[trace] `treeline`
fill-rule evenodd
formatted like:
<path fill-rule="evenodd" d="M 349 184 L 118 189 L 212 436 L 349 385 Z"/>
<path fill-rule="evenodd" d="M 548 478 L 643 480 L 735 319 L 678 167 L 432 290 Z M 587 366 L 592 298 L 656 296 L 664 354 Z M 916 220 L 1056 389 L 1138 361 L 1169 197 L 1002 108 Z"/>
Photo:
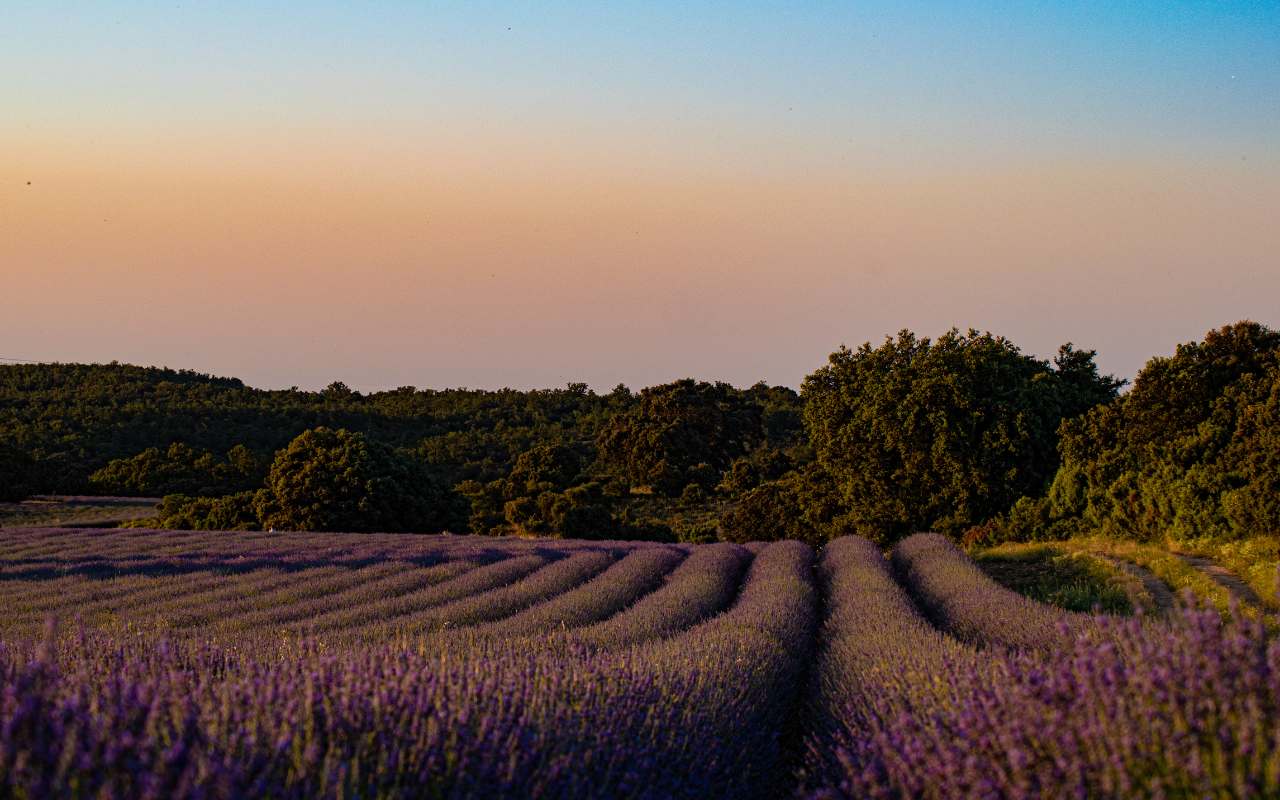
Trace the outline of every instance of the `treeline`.
<path fill-rule="evenodd" d="M 933 340 L 904 331 L 880 344 L 840 349 L 804 381 L 801 392 L 760 383 L 747 389 L 687 379 L 634 392 L 623 386 L 599 395 L 581 384 L 541 391 L 397 390 L 362 395 L 337 382 L 321 392 L 256 390 L 234 379 L 127 365 L 28 365 L 0 367 L 0 493 L 90 493 L 165 496 L 158 524 L 175 527 L 352 530 L 437 530 L 698 541 L 795 538 L 818 544 L 851 532 L 885 544 L 922 529 L 975 543 L 1099 532 L 1135 538 L 1274 535 L 1280 528 L 1280 335 L 1256 323 L 1241 321 L 1150 361 L 1124 395 L 1121 381 L 1098 373 L 1094 352 L 1064 345 L 1053 360 L 1035 359 L 996 334 L 952 330 Z"/>
<path fill-rule="evenodd" d="M 1045 494 L 1025 497 L 981 535 L 1030 540 L 1094 533 L 1141 540 L 1242 539 L 1257 536 L 1280 537 L 1280 333 L 1248 321 L 1208 332 L 1203 341 L 1179 345 L 1173 356 L 1153 358 L 1136 377 L 1131 392 L 1063 423 L 1060 430 L 1061 464 Z"/>

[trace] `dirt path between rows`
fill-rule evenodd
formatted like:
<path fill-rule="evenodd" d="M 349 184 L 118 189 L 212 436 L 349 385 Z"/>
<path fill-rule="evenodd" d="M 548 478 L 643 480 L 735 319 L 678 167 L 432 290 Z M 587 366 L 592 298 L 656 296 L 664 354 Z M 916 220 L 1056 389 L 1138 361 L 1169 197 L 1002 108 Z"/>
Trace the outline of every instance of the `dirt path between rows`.
<path fill-rule="evenodd" d="M 1226 568 L 1207 558 L 1176 553 L 1176 557 L 1199 571 L 1226 589 L 1231 596 L 1240 602 L 1260 608 L 1264 605 L 1262 600 L 1252 587 Z"/>
<path fill-rule="evenodd" d="M 1176 598 L 1169 586 L 1151 571 L 1144 567 L 1121 558 L 1108 556 L 1102 556 L 1114 567 L 1139 581 L 1152 603 L 1151 612 L 1162 617 L 1168 616 L 1176 606 Z"/>

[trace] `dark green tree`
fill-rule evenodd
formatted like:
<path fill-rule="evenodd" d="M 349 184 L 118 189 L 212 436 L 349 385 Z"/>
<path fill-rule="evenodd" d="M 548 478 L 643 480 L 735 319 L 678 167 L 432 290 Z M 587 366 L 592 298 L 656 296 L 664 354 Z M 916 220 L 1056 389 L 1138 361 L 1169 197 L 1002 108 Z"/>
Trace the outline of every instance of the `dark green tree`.
<path fill-rule="evenodd" d="M 794 539 L 818 546 L 851 530 L 852 522 L 845 517 L 845 511 L 829 474 L 819 464 L 812 464 L 787 474 L 783 478 L 764 482 L 744 492 L 735 504 L 721 515 L 719 528 L 720 538 L 735 542 L 766 541 Z"/>
<path fill-rule="evenodd" d="M 258 492 L 240 492 L 220 497 L 191 497 L 179 494 L 166 495 L 163 499 L 158 512 L 158 525 L 164 528 L 186 530 L 214 530 L 237 531 L 262 529 L 258 513 L 259 501 Z"/>
<path fill-rule="evenodd" d="M 761 406 L 745 394 L 724 383 L 709 383 L 685 379 L 669 384 L 647 388 L 641 392 L 638 403 L 627 411 L 615 415 L 603 426 L 596 440 L 601 463 L 609 470 L 637 486 L 647 486 L 661 494 L 677 497 L 689 483 L 697 483 L 709 489 L 734 459 L 752 449 L 762 438 Z"/>
<path fill-rule="evenodd" d="M 1043 494 L 1058 467 L 1056 431 L 1061 421 L 1114 397 L 1121 382 L 1097 373 L 1093 353 L 1064 345 L 1053 364 L 1025 355 L 1008 339 L 972 330 L 963 334 L 954 329 L 933 341 L 904 330 L 875 349 L 868 343 L 854 351 L 843 347 L 803 383 L 804 417 L 817 458 L 833 479 L 856 531 L 884 543 L 917 530 L 933 530 L 955 535 L 1004 511 L 1020 496 Z"/>
<path fill-rule="evenodd" d="M 453 494 L 437 481 L 420 460 L 357 433 L 321 427 L 302 433 L 276 455 L 268 476 L 265 489 L 258 497 L 258 514 L 263 527 L 287 530 L 344 531 L 439 531 L 457 523 L 458 508 Z"/>
<path fill-rule="evenodd" d="M 1144 540 L 1273 535 L 1280 530 L 1280 504 L 1276 499 L 1280 481 L 1280 413 L 1277 408 L 1280 385 L 1280 334 L 1252 321 L 1243 321 L 1208 332 L 1203 341 L 1179 345 L 1171 357 L 1154 357 L 1140 372 L 1130 393 L 1063 424 L 1061 446 L 1062 465 L 1045 500 L 1022 500 L 1009 515 L 1006 535 L 1022 539 L 1096 532 Z"/>
<path fill-rule="evenodd" d="M 577 449 L 563 444 L 547 444 L 534 447 L 518 455 L 507 479 L 509 483 L 505 493 L 510 497 L 525 496 L 551 490 L 563 490 L 577 482 L 583 467 L 584 458 Z"/>

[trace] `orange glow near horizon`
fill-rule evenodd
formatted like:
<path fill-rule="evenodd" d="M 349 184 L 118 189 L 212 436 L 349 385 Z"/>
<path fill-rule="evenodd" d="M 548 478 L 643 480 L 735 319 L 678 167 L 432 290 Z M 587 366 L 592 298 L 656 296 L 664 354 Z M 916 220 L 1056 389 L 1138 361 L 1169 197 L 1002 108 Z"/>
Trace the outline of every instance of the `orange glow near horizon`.
<path fill-rule="evenodd" d="M 1042 357 L 1067 340 L 1098 351 L 1103 369 L 1130 378 L 1147 358 L 1243 317 L 1280 327 L 1280 180 L 1276 8 L 1154 5 L 988 9 L 977 3 L 917 10 L 900 3 L 723 9 L 706 4 L 458 6 L 312 4 L 307 10 L 238 4 L 140 10 L 110 2 L 64 15 L 37 5 L 15 9 L 0 42 L 6 122 L 0 135 L 0 357 L 158 364 L 238 376 L 257 386 L 519 386 L 650 384 L 681 377 L 797 384 L 839 345 L 876 341 L 905 327 L 933 336 L 952 326 L 995 330 Z"/>
<path fill-rule="evenodd" d="M 30 143 L 22 164 L 4 164 L 4 173 L 31 177 L 0 192 L 0 262 L 6 265 L 5 355 L 87 360 L 146 358 L 240 374 L 362 353 L 391 379 L 402 364 L 406 383 L 432 384 L 433 367 L 453 376 L 474 357 L 451 357 L 476 345 L 525 360 L 544 359 L 555 373 L 601 372 L 601 346 L 633 360 L 647 349 L 677 353 L 667 369 L 654 357 L 634 371 L 656 380 L 697 366 L 681 360 L 681 350 L 701 351 L 707 377 L 751 378 L 738 362 L 730 375 L 716 370 L 716 347 L 739 359 L 735 348 L 792 342 L 795 364 L 764 361 L 759 377 L 794 383 L 843 340 L 853 344 L 911 325 L 931 334 L 950 324 L 1001 329 L 1032 350 L 1069 338 L 1107 351 L 1091 327 L 1109 317 L 1156 306 L 1202 312 L 1205 292 L 1236 299 L 1164 345 L 1249 312 L 1254 289 L 1221 285 L 1223 270 L 1275 290 L 1271 267 L 1280 239 L 1268 209 L 1280 208 L 1276 176 L 1169 170 L 1150 165 L 1028 164 L 931 174 L 852 169 L 819 175 L 611 168 L 598 162 L 573 165 L 560 154 L 524 153 L 527 163 L 550 164 L 545 170 L 506 170 L 517 154 L 486 161 L 458 153 L 389 164 L 350 153 L 313 153 L 276 164 L 252 152 L 167 154 L 41 151 Z M 252 342 L 276 342 L 285 364 L 265 358 Z M 299 383 L 323 380 L 298 372 Z"/>

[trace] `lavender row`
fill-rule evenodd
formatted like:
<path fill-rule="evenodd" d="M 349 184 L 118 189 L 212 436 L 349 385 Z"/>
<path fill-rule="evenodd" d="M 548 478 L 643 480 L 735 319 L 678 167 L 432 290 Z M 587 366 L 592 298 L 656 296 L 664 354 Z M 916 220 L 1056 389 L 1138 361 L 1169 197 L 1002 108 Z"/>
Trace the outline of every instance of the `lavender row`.
<path fill-rule="evenodd" d="M 653 590 L 686 556 L 682 551 L 671 548 L 646 548 L 633 550 L 599 575 L 581 586 L 500 621 L 481 627 L 480 632 L 492 635 L 513 636 L 576 628 L 607 618 L 619 612 Z"/>
<path fill-rule="evenodd" d="M 773 792 L 780 762 L 776 732 L 790 705 L 804 656 L 792 644 L 811 637 L 815 614 L 808 547 L 786 543 L 761 552 L 734 607 L 681 636 L 615 651 L 575 646 L 555 652 L 488 641 L 474 648 L 454 638 L 422 651 L 384 646 L 328 651 L 283 643 L 225 649 L 183 641 L 157 643 L 137 636 L 88 633 L 61 639 L 56 647 L 0 649 L 0 681 L 11 690 L 0 695 L 0 794 L 75 796 L 472 797 L 476 796 L 751 797 Z"/>
<path fill-rule="evenodd" d="M 891 573 L 889 564 L 877 546 L 863 538 L 850 536 L 831 541 L 824 549 L 818 577 L 827 595 L 827 615 L 821 630 L 821 646 L 800 786 L 824 796 L 875 797 L 883 789 L 889 796 L 904 797 L 886 779 L 887 764 L 896 765 L 893 759 L 910 757 L 884 749 L 882 735 L 899 720 L 919 714 L 926 718 L 956 701 L 954 684 L 947 678 L 958 669 L 981 670 L 985 663 L 975 651 L 939 631 L 923 618 Z M 922 774 L 926 766 L 922 762 L 913 774 Z"/>
<path fill-rule="evenodd" d="M 714 544 L 699 547 L 677 568 L 669 575 L 663 585 L 625 610 L 602 622 L 577 630 L 574 635 L 575 640 L 598 646 L 620 647 L 677 633 L 725 609 L 733 600 L 740 587 L 742 577 L 752 559 L 751 552 L 735 544 Z"/>
<path fill-rule="evenodd" d="M 522 578 L 547 564 L 550 559 L 541 555 L 517 556 L 463 571 L 455 577 L 408 594 L 389 597 L 359 606 L 334 610 L 312 619 L 310 630 L 316 633 L 341 633 L 358 632 L 366 641 L 375 638 L 375 634 L 388 634 L 397 621 L 426 610 L 507 585 Z"/>
<path fill-rule="evenodd" d="M 586 550 L 554 562 L 513 583 L 417 613 L 391 619 L 377 629 L 377 635 L 409 636 L 446 627 L 460 627 L 503 618 L 523 610 L 542 600 L 557 596 L 583 583 L 607 568 L 614 560 L 611 553 L 601 550 Z"/>
<path fill-rule="evenodd" d="M 1141 620 L 1099 619 L 1100 636 L 1069 639 L 1064 652 L 1048 659 L 1038 650 L 973 649 L 933 631 L 911 609 L 908 597 L 895 587 L 879 553 L 867 542 L 842 540 L 828 546 L 822 570 L 831 601 L 820 668 L 817 720 L 811 733 L 800 795 L 822 798 L 1269 797 L 1280 795 L 1280 643 L 1268 638 L 1260 622 L 1239 618 L 1224 622 L 1214 610 L 1181 609 L 1168 626 L 1147 625 Z"/>
<path fill-rule="evenodd" d="M 989 577 L 950 540 L 942 535 L 926 533 L 914 535 L 903 540 L 892 550 L 892 563 L 895 570 L 930 619 L 963 641 L 979 645 L 995 645 L 1048 652 L 1069 646 L 1081 634 L 1097 634 L 1095 619 L 1090 615 L 1068 612 L 1035 601 L 1001 586 Z"/>

